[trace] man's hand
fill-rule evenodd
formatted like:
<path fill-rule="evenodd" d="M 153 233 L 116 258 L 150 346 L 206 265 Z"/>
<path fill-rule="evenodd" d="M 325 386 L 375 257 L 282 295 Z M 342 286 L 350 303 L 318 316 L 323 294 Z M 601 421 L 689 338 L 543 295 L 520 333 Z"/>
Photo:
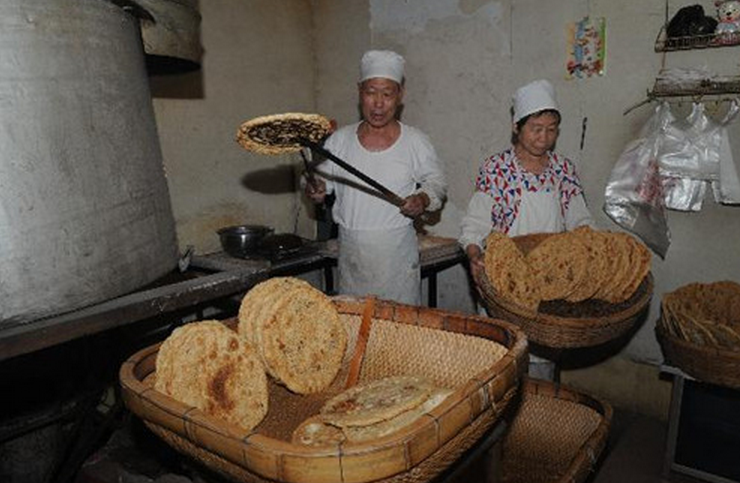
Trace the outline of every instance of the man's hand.
<path fill-rule="evenodd" d="M 308 197 L 315 203 L 322 203 L 326 196 L 326 183 L 322 180 L 315 177 L 311 180 L 306 182 L 305 188 L 305 192 Z"/>
<path fill-rule="evenodd" d="M 478 290 L 480 290 L 481 281 L 481 277 L 485 270 L 485 266 L 483 252 L 480 246 L 474 244 L 470 244 L 464 249 L 468 258 L 470 271 Z"/>
<path fill-rule="evenodd" d="M 423 213 L 430 202 L 428 195 L 423 192 L 411 195 L 404 199 L 404 204 L 400 208 L 401 213 L 411 218 L 415 218 Z"/>

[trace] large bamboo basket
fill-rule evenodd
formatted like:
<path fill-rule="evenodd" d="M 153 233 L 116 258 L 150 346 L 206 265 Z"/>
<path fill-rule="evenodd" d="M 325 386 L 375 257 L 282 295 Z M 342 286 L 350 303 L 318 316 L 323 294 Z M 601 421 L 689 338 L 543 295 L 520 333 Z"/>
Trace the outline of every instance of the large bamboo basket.
<path fill-rule="evenodd" d="M 498 295 L 484 272 L 481 278 L 481 297 L 491 317 L 507 320 L 521 327 L 530 341 L 545 347 L 558 348 L 576 348 L 596 346 L 618 338 L 627 333 L 646 312 L 653 292 L 653 278 L 651 272 L 646 276 L 632 297 L 624 302 L 616 304 L 594 299 L 572 304 L 561 300 L 541 303 L 538 313 L 534 314 Z M 526 254 L 549 235 L 545 233 L 513 237 L 519 248 Z"/>
<path fill-rule="evenodd" d="M 698 380 L 717 385 L 740 389 L 740 352 L 714 347 L 699 345 L 672 335 L 659 324 L 656 327 L 656 336 L 661 346 L 667 362 L 683 371 Z"/>
<path fill-rule="evenodd" d="M 501 483 L 581 483 L 594 471 L 606 443 L 613 413 L 611 406 L 605 402 L 553 383 L 527 378 L 522 390 L 522 399 L 503 443 Z"/>
<path fill-rule="evenodd" d="M 343 389 L 359 327 L 365 299 L 335 296 L 334 301 L 350 335 L 343 367 L 331 388 L 321 394 L 306 396 L 292 394 L 281 386 L 270 382 L 269 410 L 265 419 L 251 432 L 241 431 L 155 391 L 152 382 L 159 345 L 151 346 L 136 353 L 121 366 L 120 377 L 124 401 L 130 410 L 141 418 L 149 428 L 176 449 L 235 481 L 302 483 L 422 482 L 430 480 L 451 465 L 495 424 L 513 396 L 526 369 L 527 345 L 523 332 L 508 322 L 476 316 L 380 301 L 375 306 L 372 326 L 359 382 L 400 374 L 419 374 L 433 379 L 438 385 L 455 390 L 441 405 L 406 428 L 371 442 L 341 444 L 317 448 L 291 444 L 289 435 L 302 420 L 317 413 L 326 400 Z M 502 349 L 500 358 L 485 347 Z"/>

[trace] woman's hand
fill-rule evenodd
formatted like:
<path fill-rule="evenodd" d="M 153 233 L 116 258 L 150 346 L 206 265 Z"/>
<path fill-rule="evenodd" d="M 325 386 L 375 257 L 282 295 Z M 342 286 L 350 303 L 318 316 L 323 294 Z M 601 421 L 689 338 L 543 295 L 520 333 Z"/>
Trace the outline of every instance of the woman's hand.
<path fill-rule="evenodd" d="M 306 194 L 313 202 L 318 203 L 322 203 L 326 196 L 326 184 L 323 180 L 313 177 L 313 179 L 306 182 L 305 189 Z"/>
<path fill-rule="evenodd" d="M 425 193 L 421 192 L 416 194 L 411 195 L 404 199 L 404 204 L 400 208 L 401 213 L 411 218 L 415 218 L 423 213 L 430 202 L 428 195 Z"/>

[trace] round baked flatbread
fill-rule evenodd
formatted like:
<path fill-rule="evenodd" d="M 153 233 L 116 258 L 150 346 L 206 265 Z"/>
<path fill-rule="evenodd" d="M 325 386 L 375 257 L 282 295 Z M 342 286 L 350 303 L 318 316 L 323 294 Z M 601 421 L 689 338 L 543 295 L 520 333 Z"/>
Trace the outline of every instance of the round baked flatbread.
<path fill-rule="evenodd" d="M 299 287 L 311 287 L 308 282 L 294 277 L 273 277 L 256 285 L 243 297 L 238 314 L 238 331 L 241 337 L 259 349 L 257 338 L 256 328 L 263 318 L 269 315 L 274 304 L 284 295 L 292 289 Z"/>
<path fill-rule="evenodd" d="M 262 356 L 267 372 L 279 382 L 295 393 L 308 394 L 319 392 L 327 388 L 332 382 L 339 371 L 345 352 L 347 341 L 347 334 L 334 304 L 324 293 L 307 284 L 294 284 L 275 298 L 273 303 L 265 306 L 257 320 L 253 329 L 255 344 Z"/>
<path fill-rule="evenodd" d="M 535 316 L 541 299 L 539 287 L 533 275 L 531 268 L 525 259 L 524 255 L 519 249 L 514 241 L 507 235 L 493 230 L 486 239 L 484 258 L 485 273 L 497 295 L 517 305 Z"/>
<path fill-rule="evenodd" d="M 352 387 L 334 397 L 325 403 L 320 412 L 322 419 L 326 422 L 335 426 L 343 427 L 350 426 L 366 426 L 390 419 L 421 404 L 428 399 L 435 387 L 432 382 L 422 377 L 405 375 L 388 377 Z"/>
<path fill-rule="evenodd" d="M 575 303 L 590 299 L 597 292 L 608 276 L 606 269 L 608 264 L 605 254 L 607 242 L 605 236 L 588 226 L 584 226 L 574 229 L 572 234 L 581 241 L 587 252 L 586 273 L 583 280 L 565 300 L 569 302 Z"/>
<path fill-rule="evenodd" d="M 272 155 L 296 152 L 303 147 L 300 142 L 303 139 L 318 143 L 330 133 L 332 123 L 325 117 L 318 114 L 294 113 L 285 113 L 258 117 L 242 123 L 237 132 L 236 139 L 241 146 L 248 150 L 263 154 Z"/>
<path fill-rule="evenodd" d="M 410 425 L 416 421 L 422 416 L 441 404 L 453 391 L 448 389 L 436 388 L 426 400 L 416 407 L 401 413 L 392 418 L 378 422 L 374 424 L 366 426 L 346 426 L 342 428 L 347 440 L 351 442 L 362 442 L 377 439 L 394 433 Z"/>
<path fill-rule="evenodd" d="M 624 279 L 629 268 L 629 255 L 628 251 L 629 247 L 619 233 L 605 232 L 607 239 L 607 248 L 606 255 L 608 262 L 607 272 L 609 275 L 605 282 L 592 297 L 612 303 L 618 298 L 615 293 L 620 283 Z"/>
<path fill-rule="evenodd" d="M 260 423 L 268 411 L 268 398 L 267 379 L 263 366 L 252 346 L 246 343 L 232 330 L 217 321 L 202 321 L 188 324 L 175 330 L 162 344 L 157 355 L 155 389 L 179 401 L 199 409 L 209 415 L 250 430 Z"/>
<path fill-rule="evenodd" d="M 535 247 L 526 257 L 526 261 L 531 268 L 534 277 L 539 283 L 539 293 L 543 300 L 549 300 L 564 299 L 574 292 L 585 281 L 588 259 L 588 252 L 584 244 L 575 236 L 568 232 L 553 234 Z"/>
<path fill-rule="evenodd" d="M 331 425 L 323 421 L 320 416 L 316 415 L 308 418 L 304 421 L 293 431 L 291 440 L 293 444 L 303 445 L 315 447 L 322 446 L 335 446 L 345 441 L 346 437 L 340 428 Z"/>
<path fill-rule="evenodd" d="M 644 244 L 633 237 L 629 236 L 630 243 L 632 246 L 630 261 L 630 268 L 629 275 L 622 287 L 617 299 L 620 302 L 628 300 L 635 293 L 642 282 L 649 272 L 651 267 L 651 252 Z"/>

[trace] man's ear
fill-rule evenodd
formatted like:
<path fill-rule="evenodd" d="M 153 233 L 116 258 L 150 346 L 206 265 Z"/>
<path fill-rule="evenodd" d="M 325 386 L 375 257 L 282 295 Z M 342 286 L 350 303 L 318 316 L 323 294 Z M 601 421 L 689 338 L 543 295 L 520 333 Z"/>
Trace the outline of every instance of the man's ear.
<path fill-rule="evenodd" d="M 513 124 L 512 122 L 512 130 L 515 134 L 519 134 L 519 130 L 518 125 L 515 121 Z"/>

